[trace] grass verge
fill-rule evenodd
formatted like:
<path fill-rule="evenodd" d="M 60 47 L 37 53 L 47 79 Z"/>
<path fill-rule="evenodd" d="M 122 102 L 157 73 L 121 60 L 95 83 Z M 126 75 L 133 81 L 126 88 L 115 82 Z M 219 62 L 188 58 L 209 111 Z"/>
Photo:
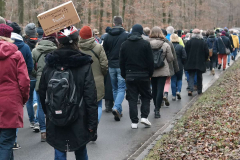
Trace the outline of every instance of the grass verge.
<path fill-rule="evenodd" d="M 240 61 L 238 61 L 232 66 L 198 99 L 176 124 L 174 128 L 168 133 L 164 134 L 162 138 L 158 141 L 153 149 L 151 149 L 149 155 L 143 160 L 170 160 L 177 159 L 175 160 L 190 159 L 219 159 L 223 160 L 232 159 L 240 159 L 240 85 Z"/>

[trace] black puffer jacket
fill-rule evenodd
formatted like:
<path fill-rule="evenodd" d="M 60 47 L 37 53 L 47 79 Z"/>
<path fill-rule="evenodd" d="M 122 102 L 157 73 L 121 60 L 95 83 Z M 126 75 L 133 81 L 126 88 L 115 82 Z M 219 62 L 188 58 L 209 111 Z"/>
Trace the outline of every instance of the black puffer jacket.
<path fill-rule="evenodd" d="M 110 68 L 119 68 L 119 54 L 122 43 L 126 41 L 128 37 L 129 34 L 121 27 L 115 27 L 110 30 L 104 39 L 104 41 L 103 46 L 105 51 L 107 55 L 108 61 L 109 62 L 108 64 Z"/>
<path fill-rule="evenodd" d="M 142 36 L 138 33 L 133 33 L 129 36 L 128 40 L 123 43 L 120 52 L 120 62 L 121 74 L 123 78 L 143 79 L 145 78 L 149 79 L 152 75 L 154 70 L 154 66 L 153 55 L 151 47 L 149 42 L 144 40 L 143 40 Z"/>
<path fill-rule="evenodd" d="M 186 60 L 187 60 L 187 57 L 186 52 L 184 47 L 178 43 L 174 42 L 173 43 L 176 53 L 179 67 L 180 72 L 182 70 L 183 70 L 184 65 Z"/>
<path fill-rule="evenodd" d="M 40 81 L 39 92 L 42 105 L 43 109 L 46 115 L 46 109 L 45 102 L 48 79 L 50 79 L 53 70 L 55 65 L 65 66 L 70 68 L 73 74 L 74 80 L 76 84 L 76 91 L 79 103 L 82 96 L 83 96 L 83 102 L 79 110 L 79 117 L 74 123 L 69 126 L 65 127 L 60 127 L 56 126 L 46 117 L 46 124 L 47 142 L 52 146 L 57 149 L 61 151 L 76 151 L 82 146 L 88 143 L 93 136 L 94 132 L 90 133 L 89 129 L 96 131 L 98 122 L 98 117 L 97 94 L 94 78 L 92 73 L 91 66 L 92 61 L 90 56 L 83 54 L 79 51 L 70 49 L 63 48 L 54 51 L 53 53 L 48 54 L 45 60 L 46 61 L 46 65 L 43 71 L 42 76 Z"/>

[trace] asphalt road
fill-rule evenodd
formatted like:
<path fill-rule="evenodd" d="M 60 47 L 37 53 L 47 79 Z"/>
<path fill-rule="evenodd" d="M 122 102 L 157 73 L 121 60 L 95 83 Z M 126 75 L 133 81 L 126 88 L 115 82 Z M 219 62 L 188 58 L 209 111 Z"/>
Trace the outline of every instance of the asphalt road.
<path fill-rule="evenodd" d="M 129 116 L 129 109 L 128 104 L 126 100 L 124 100 L 123 105 L 123 117 L 119 123 L 115 121 L 112 114 L 110 113 L 103 112 L 99 127 L 98 133 L 99 137 L 96 142 L 91 142 L 87 145 L 89 160 L 121 160 L 126 159 L 132 154 L 148 139 L 158 130 L 166 123 L 184 106 L 190 101 L 192 97 L 188 97 L 186 89 L 188 83 L 183 79 L 182 96 L 182 100 L 172 101 L 172 97 L 169 93 L 170 107 L 163 107 L 161 110 L 161 119 L 154 119 L 154 106 L 151 102 L 151 111 L 149 116 L 149 120 L 152 124 L 152 128 L 146 128 L 141 124 L 139 124 L 139 128 L 135 130 L 131 129 L 131 122 Z M 27 117 L 26 106 L 24 109 L 24 128 L 19 129 L 18 138 L 18 142 L 22 148 L 18 150 L 14 151 L 15 160 L 54 160 L 54 150 L 48 143 L 44 142 L 40 142 L 40 133 L 34 133 L 29 126 L 28 115 Z M 213 76 L 211 76 L 209 71 L 203 75 L 203 86 L 205 86 L 212 80 Z M 74 160 L 75 158 L 74 153 L 71 152 L 67 154 L 68 160 Z M 221 71 L 216 71 L 217 76 Z M 194 92 L 194 96 L 198 93 Z"/>

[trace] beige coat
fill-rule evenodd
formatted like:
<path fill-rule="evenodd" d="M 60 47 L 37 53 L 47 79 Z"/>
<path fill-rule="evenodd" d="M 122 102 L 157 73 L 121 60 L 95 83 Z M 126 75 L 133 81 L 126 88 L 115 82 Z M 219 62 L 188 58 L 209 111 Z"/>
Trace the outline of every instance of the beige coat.
<path fill-rule="evenodd" d="M 81 52 L 89 55 L 92 56 L 93 63 L 92 64 L 92 69 L 95 82 L 97 90 L 97 97 L 98 101 L 102 100 L 105 94 L 104 80 L 104 76 L 107 74 L 108 68 L 108 61 L 104 50 L 102 46 L 101 45 L 96 43 L 94 38 L 93 37 L 89 39 L 80 39 L 79 44 L 79 48 Z M 96 53 L 99 58 L 99 59 L 97 58 L 91 50 L 92 50 Z"/>
<path fill-rule="evenodd" d="M 162 57 L 164 58 L 164 60 L 165 66 L 161 68 L 154 70 L 153 76 L 151 77 L 161 77 L 168 76 L 166 77 L 170 76 L 169 63 L 171 63 L 174 59 L 171 49 L 170 45 L 162 40 L 163 39 L 157 38 L 151 38 L 147 41 L 149 41 L 152 48 L 153 49 L 161 49 L 162 47 L 163 51 Z"/>

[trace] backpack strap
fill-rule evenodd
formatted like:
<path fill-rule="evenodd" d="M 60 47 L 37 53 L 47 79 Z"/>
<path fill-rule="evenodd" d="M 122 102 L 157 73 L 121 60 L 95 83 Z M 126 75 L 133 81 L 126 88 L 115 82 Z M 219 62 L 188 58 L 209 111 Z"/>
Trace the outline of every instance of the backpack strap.
<path fill-rule="evenodd" d="M 43 53 L 40 53 L 40 55 L 37 59 L 35 63 L 39 63 L 38 62 L 41 57 Z"/>
<path fill-rule="evenodd" d="M 96 53 L 96 51 L 95 53 L 92 49 L 91 51 L 99 61 L 99 57 Z"/>

